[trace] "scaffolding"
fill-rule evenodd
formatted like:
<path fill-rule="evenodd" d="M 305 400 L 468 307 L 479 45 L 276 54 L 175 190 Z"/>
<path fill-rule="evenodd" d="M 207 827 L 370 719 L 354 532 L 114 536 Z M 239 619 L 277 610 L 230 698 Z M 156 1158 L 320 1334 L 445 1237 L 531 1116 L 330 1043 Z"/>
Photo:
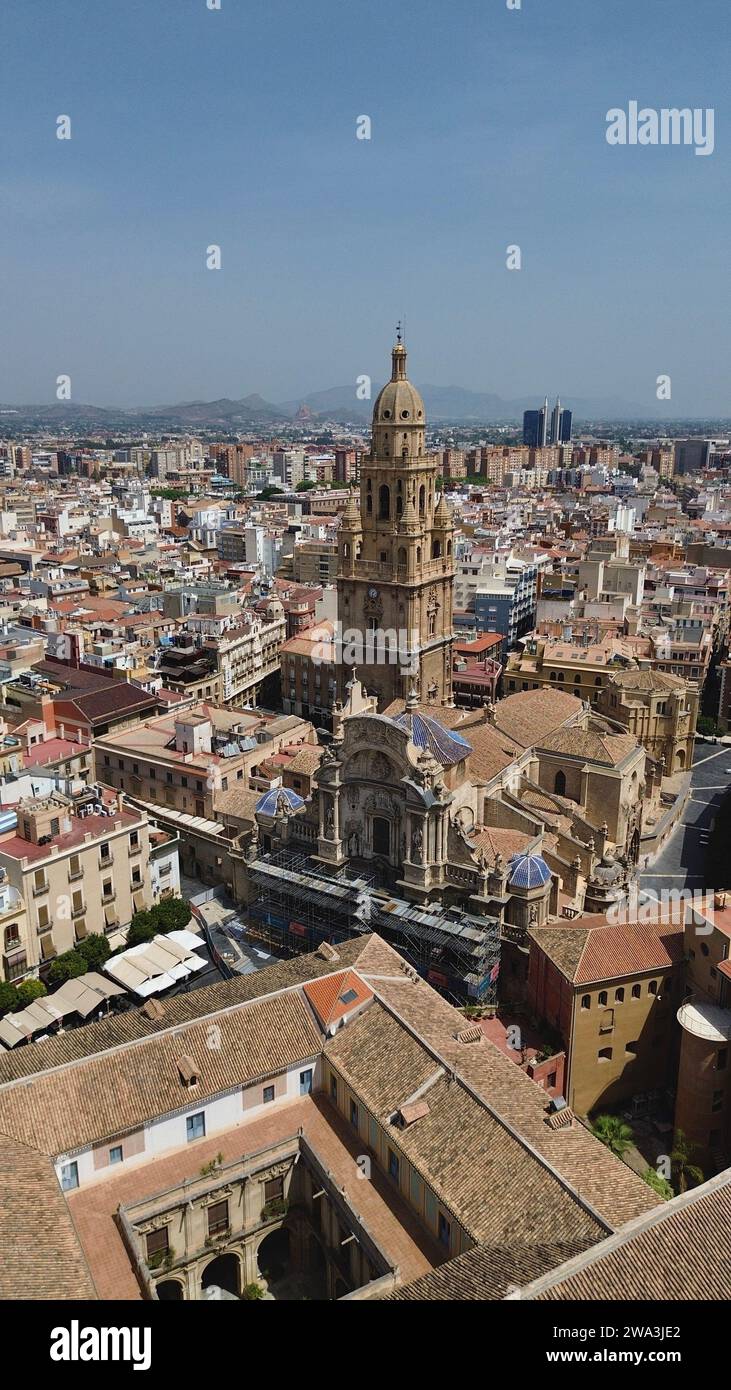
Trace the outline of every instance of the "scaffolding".
<path fill-rule="evenodd" d="M 500 927 L 498 918 L 478 917 L 456 908 L 424 907 L 396 897 L 377 887 L 374 874 L 351 877 L 347 872 L 327 873 L 310 856 L 289 849 L 259 857 L 249 867 L 249 876 L 258 893 L 248 912 L 250 934 L 276 953 L 293 955 L 313 951 L 324 941 L 332 944 L 374 931 L 392 945 L 433 987 L 455 1003 L 495 1003 L 500 956 Z"/>

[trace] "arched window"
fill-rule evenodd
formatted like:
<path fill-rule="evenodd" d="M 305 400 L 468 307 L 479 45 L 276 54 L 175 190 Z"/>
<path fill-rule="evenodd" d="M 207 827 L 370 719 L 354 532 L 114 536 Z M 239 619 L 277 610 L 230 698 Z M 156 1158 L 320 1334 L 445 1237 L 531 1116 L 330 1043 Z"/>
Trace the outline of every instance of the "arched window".
<path fill-rule="evenodd" d="M 556 678 L 556 674 L 554 670 L 550 675 L 550 680 L 555 682 Z"/>
<path fill-rule="evenodd" d="M 421 563 L 421 547 L 419 546 L 416 551 L 416 561 L 417 565 Z"/>
<path fill-rule="evenodd" d="M 429 637 L 435 636 L 436 628 L 436 613 L 431 611 L 428 615 L 428 633 Z"/>
<path fill-rule="evenodd" d="M 401 496 L 398 496 L 396 500 L 396 508 L 397 516 L 401 516 L 403 508 L 403 500 Z"/>
<path fill-rule="evenodd" d="M 559 671 L 558 676 L 558 681 L 560 682 L 564 682 L 564 673 Z"/>
<path fill-rule="evenodd" d="M 419 513 L 423 516 L 425 509 L 425 503 L 426 493 L 425 486 L 422 484 L 419 489 Z"/>
<path fill-rule="evenodd" d="M 367 514 L 372 514 L 372 496 L 369 494 L 366 499 L 366 506 Z"/>
<path fill-rule="evenodd" d="M 452 551 L 452 544 L 451 540 L 447 542 L 447 555 L 451 557 Z"/>
<path fill-rule="evenodd" d="M 397 556 L 397 563 L 400 568 L 405 568 L 407 564 L 407 553 L 405 547 L 400 547 Z"/>
<path fill-rule="evenodd" d="M 348 543 L 344 543 L 343 548 L 343 558 L 348 559 L 350 555 L 350 547 Z"/>
<path fill-rule="evenodd" d="M 566 779 L 564 771 L 559 770 L 556 774 L 554 784 L 554 792 L 560 796 L 564 796 L 566 791 Z"/>
<path fill-rule="evenodd" d="M 390 490 L 387 484 L 383 484 L 379 489 L 379 519 L 390 519 Z"/>
<path fill-rule="evenodd" d="M 439 558 L 441 555 L 441 543 L 438 539 L 434 539 L 432 543 L 432 558 Z"/>

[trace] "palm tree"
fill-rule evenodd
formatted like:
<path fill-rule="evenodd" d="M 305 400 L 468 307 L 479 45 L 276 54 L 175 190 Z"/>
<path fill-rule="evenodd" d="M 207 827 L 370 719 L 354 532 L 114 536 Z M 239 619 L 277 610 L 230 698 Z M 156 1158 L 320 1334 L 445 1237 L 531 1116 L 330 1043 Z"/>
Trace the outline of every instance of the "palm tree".
<path fill-rule="evenodd" d="M 633 1145 L 633 1133 L 631 1128 L 617 1116 L 605 1114 L 598 1117 L 593 1127 L 593 1134 L 618 1157 L 623 1158 L 625 1153 Z"/>
<path fill-rule="evenodd" d="M 704 1174 L 700 1167 L 689 1161 L 698 1147 L 688 1140 L 682 1131 L 678 1130 L 675 1135 L 673 1148 L 670 1155 L 671 1166 L 678 1194 L 685 1193 L 690 1185 L 695 1186 L 704 1181 Z"/>

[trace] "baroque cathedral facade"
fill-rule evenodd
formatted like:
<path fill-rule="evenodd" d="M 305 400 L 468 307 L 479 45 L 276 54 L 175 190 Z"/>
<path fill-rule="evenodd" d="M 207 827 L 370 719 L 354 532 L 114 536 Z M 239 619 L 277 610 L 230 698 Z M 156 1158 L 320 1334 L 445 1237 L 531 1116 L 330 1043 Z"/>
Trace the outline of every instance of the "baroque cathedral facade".
<path fill-rule="evenodd" d="M 392 376 L 378 395 L 373 412 L 371 452 L 361 465 L 360 505 L 351 497 L 339 530 L 338 613 L 343 633 L 356 635 L 350 660 L 368 667 L 364 681 L 382 709 L 416 689 L 423 704 L 451 705 L 452 684 L 453 520 L 444 494 L 437 498 L 437 463 L 427 453 L 425 438 L 426 421 L 424 402 L 406 375 L 406 351 L 400 337 L 392 351 Z M 349 676 L 347 665 L 342 673 L 343 683 Z"/>

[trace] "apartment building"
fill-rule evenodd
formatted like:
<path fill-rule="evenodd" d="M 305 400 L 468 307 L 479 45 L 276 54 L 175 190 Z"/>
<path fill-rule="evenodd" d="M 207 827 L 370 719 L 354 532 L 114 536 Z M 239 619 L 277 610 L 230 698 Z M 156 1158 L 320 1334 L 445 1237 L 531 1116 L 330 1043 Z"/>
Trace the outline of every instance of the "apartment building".
<path fill-rule="evenodd" d="M 290 717 L 267 717 L 248 710 L 224 709 L 202 702 L 179 714 L 173 713 L 149 720 L 137 728 L 96 742 L 96 774 L 101 781 L 145 803 L 196 818 L 213 820 L 217 794 L 231 790 L 240 782 L 247 788 L 250 776 L 256 776 L 258 764 L 278 752 L 283 743 L 307 742 L 312 736 L 311 725 Z"/>
<path fill-rule="evenodd" d="M 5 927 L 3 967 L 7 979 L 35 973 L 90 933 L 103 932 L 120 940 L 119 933 L 128 926 L 135 912 L 150 906 L 153 901 L 148 867 L 149 831 L 146 815 L 126 803 L 120 796 L 94 786 L 75 796 L 55 792 L 42 798 L 23 797 L 0 818 L 0 866 L 18 911 L 17 919 Z"/>

